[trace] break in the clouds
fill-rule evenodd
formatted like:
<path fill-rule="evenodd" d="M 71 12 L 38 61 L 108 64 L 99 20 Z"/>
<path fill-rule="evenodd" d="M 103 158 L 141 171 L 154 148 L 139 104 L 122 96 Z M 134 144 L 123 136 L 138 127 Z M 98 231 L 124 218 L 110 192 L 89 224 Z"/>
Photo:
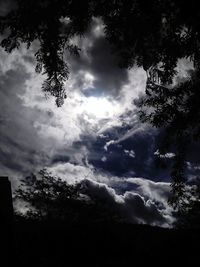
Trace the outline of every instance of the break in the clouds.
<path fill-rule="evenodd" d="M 93 23 L 84 38 L 76 38 L 71 41 L 78 44 L 81 49 L 80 57 L 71 56 L 66 54 L 70 69 L 70 77 L 66 84 L 67 99 L 61 108 L 57 108 L 53 99 L 43 94 L 41 87 L 44 77 L 35 73 L 34 53 L 37 46 L 36 41 L 28 51 L 23 46 L 17 51 L 7 54 L 1 49 L 0 76 L 0 95 L 1 99 L 0 116 L 0 163 L 1 175 L 8 175 L 12 181 L 13 188 L 19 183 L 19 179 L 46 166 L 52 173 L 65 179 L 70 183 L 79 182 L 86 184 L 89 194 L 96 194 L 115 208 L 129 221 L 137 223 L 145 223 L 162 226 L 170 226 L 173 220 L 172 211 L 166 202 L 169 195 L 169 170 L 159 170 L 155 168 L 154 160 L 158 152 L 157 137 L 158 131 L 140 123 L 137 116 L 137 109 L 133 102 L 145 92 L 146 74 L 143 69 L 135 67 L 128 70 L 119 68 L 117 64 L 118 60 L 111 50 L 104 36 L 101 20 L 94 19 Z M 170 161 L 174 155 L 170 152 L 164 156 Z"/>

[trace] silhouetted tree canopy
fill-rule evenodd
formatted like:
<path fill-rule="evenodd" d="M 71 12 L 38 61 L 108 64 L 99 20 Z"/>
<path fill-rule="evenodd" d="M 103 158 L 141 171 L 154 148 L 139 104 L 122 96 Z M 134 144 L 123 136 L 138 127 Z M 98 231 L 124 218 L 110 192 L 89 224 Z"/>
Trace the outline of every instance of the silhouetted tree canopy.
<path fill-rule="evenodd" d="M 174 225 L 175 227 L 182 228 L 200 228 L 200 186 L 199 179 L 198 177 L 195 183 L 196 184 L 190 185 L 184 183 L 174 184 L 172 188 L 173 188 L 173 193 L 171 198 L 169 202 L 177 211 L 176 215 L 177 219 Z"/>
<path fill-rule="evenodd" d="M 1 45 L 6 51 L 10 52 L 24 42 L 28 48 L 35 39 L 39 42 L 39 48 L 35 55 L 37 62 L 36 71 L 45 73 L 47 78 L 42 87 L 44 91 L 56 97 L 57 106 L 61 106 L 66 96 L 64 81 L 68 78 L 69 70 L 67 63 L 63 58 L 66 51 L 78 55 L 81 50 L 70 42 L 73 36 L 84 36 L 94 16 L 101 18 L 105 26 L 104 30 L 106 38 L 110 43 L 114 53 L 119 57 L 119 66 L 130 68 L 134 65 L 142 66 L 147 73 L 146 95 L 140 103 L 140 116 L 143 121 L 150 122 L 153 126 L 166 128 L 166 137 L 161 149 L 165 150 L 174 143 L 176 150 L 175 162 L 172 172 L 172 191 L 182 194 L 185 177 L 184 171 L 185 167 L 187 147 L 192 142 L 199 140 L 200 132 L 200 99 L 199 95 L 200 49 L 200 13 L 197 1 L 167 0 L 112 0 L 108 1 L 104 0 L 79 0 L 16 0 L 16 8 L 0 18 L 0 32 L 4 36 Z M 177 84 L 173 84 L 177 63 L 179 58 L 187 58 L 194 64 L 194 71 L 190 73 L 188 79 Z"/>
<path fill-rule="evenodd" d="M 97 197 L 93 197 L 87 194 L 87 188 L 85 188 L 83 184 L 78 183 L 74 184 L 70 184 L 58 177 L 54 176 L 45 169 L 43 169 L 36 175 L 32 174 L 24 179 L 19 187 L 15 192 L 14 200 L 17 202 L 24 203 L 23 212 L 16 208 L 16 218 L 21 219 L 26 219 L 48 221 L 64 221 L 68 223 L 76 223 L 116 221 L 120 219 L 120 215 L 114 208 L 109 206 Z"/>
<path fill-rule="evenodd" d="M 58 106 L 62 105 L 63 100 L 66 96 L 63 82 L 68 78 L 69 71 L 68 66 L 63 57 L 65 51 L 78 54 L 80 49 L 69 41 L 75 36 L 83 36 L 91 22 L 93 17 L 100 17 L 105 25 L 105 33 L 115 52 L 120 58 L 120 65 L 126 67 L 131 67 L 135 64 L 142 66 L 146 70 L 160 63 L 162 71 L 158 74 L 162 83 L 170 83 L 175 73 L 175 67 L 179 58 L 188 57 L 198 65 L 199 53 L 199 30 L 200 32 L 198 1 L 192 0 L 189 4 L 187 1 L 169 0 L 129 0 L 125 1 L 119 0 L 113 0 L 109 1 L 101 0 L 97 1 L 91 0 L 47 0 L 43 1 L 37 0 L 16 0 L 16 8 L 11 11 L 6 15 L 0 18 L 0 32 L 5 35 L 0 45 L 10 52 L 14 49 L 19 47 L 21 43 L 26 43 L 28 48 L 34 40 L 38 40 L 40 45 L 38 50 L 35 55 L 37 60 L 36 71 L 40 72 L 42 71 L 47 74 L 47 78 L 43 85 L 43 90 L 50 93 L 56 97 Z"/>
<path fill-rule="evenodd" d="M 140 101 L 140 112 L 139 110 L 140 119 L 144 122 L 149 122 L 154 126 L 160 128 L 164 128 L 164 136 L 160 148 L 160 152 L 164 154 L 171 148 L 173 148 L 175 152 L 175 156 L 173 160 L 173 166 L 171 171 L 172 185 L 172 197 L 169 201 L 170 204 L 177 209 L 179 222 L 178 225 L 196 226 L 195 220 L 200 221 L 200 215 L 197 211 L 199 204 L 200 197 L 199 192 L 199 184 L 194 191 L 194 185 L 191 185 L 186 173 L 188 155 L 188 151 L 192 145 L 199 142 L 200 134 L 200 93 L 199 89 L 200 83 L 199 74 L 199 70 L 197 67 L 195 70 L 190 72 L 190 76 L 185 80 L 172 87 L 153 83 L 150 79 L 147 81 L 146 94 Z M 198 177 L 196 177 L 196 181 L 192 181 L 195 185 L 198 181 Z"/>

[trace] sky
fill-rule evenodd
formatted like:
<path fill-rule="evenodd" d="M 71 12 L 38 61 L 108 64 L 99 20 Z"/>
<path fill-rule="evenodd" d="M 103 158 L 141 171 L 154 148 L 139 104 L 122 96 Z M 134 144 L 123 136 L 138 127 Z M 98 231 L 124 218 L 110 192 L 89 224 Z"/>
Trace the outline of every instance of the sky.
<path fill-rule="evenodd" d="M 43 168 L 64 179 L 71 183 L 79 182 L 84 183 L 91 195 L 97 195 L 110 204 L 115 205 L 129 222 L 147 224 L 165 227 L 171 227 L 174 221 L 173 210 L 167 203 L 170 193 L 170 168 L 161 169 L 156 166 L 155 160 L 158 156 L 164 158 L 169 167 L 174 155 L 173 150 L 160 156 L 159 145 L 161 131 L 139 121 L 138 116 L 136 102 L 145 93 L 146 73 L 142 68 L 122 69 L 117 66 L 117 60 L 104 36 L 103 25 L 99 19 L 94 18 L 91 27 L 83 38 L 74 38 L 71 42 L 79 45 L 81 49 L 80 57 L 65 54 L 65 57 L 69 65 L 70 75 L 65 84 L 67 96 L 64 104 L 61 108 L 56 107 L 54 98 L 43 93 L 41 89 L 45 76 L 35 73 L 36 64 L 34 56 L 39 43 L 34 42 L 28 51 L 24 45 L 10 54 L 0 49 L 0 97 L 1 101 L 0 112 L 0 176 L 8 175 L 12 183 L 13 191 L 20 183 L 20 179 Z M 179 71 L 181 78 L 185 76 L 189 66 L 182 60 L 179 64 Z M 191 173 L 191 178 L 200 168 L 196 163 L 188 162 L 188 169 Z"/>

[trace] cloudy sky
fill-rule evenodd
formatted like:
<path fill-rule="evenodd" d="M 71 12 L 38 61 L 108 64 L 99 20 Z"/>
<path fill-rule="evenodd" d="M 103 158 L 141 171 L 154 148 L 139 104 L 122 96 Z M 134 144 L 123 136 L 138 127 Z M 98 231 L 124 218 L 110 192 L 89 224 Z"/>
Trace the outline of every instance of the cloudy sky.
<path fill-rule="evenodd" d="M 168 166 L 174 156 L 172 151 L 164 155 L 159 155 L 158 146 L 161 133 L 157 130 L 139 122 L 137 115 L 137 108 L 134 103 L 145 92 L 146 74 L 143 69 L 136 67 L 129 69 L 120 69 L 117 65 L 117 59 L 111 52 L 109 45 L 104 37 L 103 26 L 100 20 L 94 19 L 91 27 L 84 38 L 71 40 L 80 46 L 81 50 L 80 57 L 65 55 L 70 67 L 70 76 L 66 84 L 67 99 L 61 108 L 57 108 L 53 97 L 45 96 L 40 87 L 46 76 L 35 74 L 35 64 L 34 54 L 38 45 L 36 41 L 29 50 L 22 46 L 19 50 L 8 54 L 1 49 L 0 74 L 0 165 L 1 175 L 9 175 L 13 188 L 18 185 L 21 178 L 33 172 L 35 173 L 45 167 L 53 173 L 71 183 L 78 181 L 85 183 L 91 193 L 102 197 L 102 201 L 107 201 L 118 207 L 128 221 L 168 227 L 173 223 L 173 210 L 167 205 L 170 189 L 170 181 L 169 168 L 160 169 L 155 166 L 155 157 L 165 157 Z M 198 171 L 198 165 L 187 162 L 192 174 Z M 184 62 L 180 62 L 181 75 L 185 76 Z"/>

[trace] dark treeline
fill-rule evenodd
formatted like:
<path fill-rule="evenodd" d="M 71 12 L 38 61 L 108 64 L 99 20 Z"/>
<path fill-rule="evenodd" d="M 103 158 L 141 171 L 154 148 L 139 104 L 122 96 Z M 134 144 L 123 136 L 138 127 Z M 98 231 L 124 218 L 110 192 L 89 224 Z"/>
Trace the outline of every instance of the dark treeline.
<path fill-rule="evenodd" d="M 173 230 L 147 226 L 119 223 L 85 223 L 70 224 L 58 222 L 19 221 L 15 223 L 15 243 L 16 251 L 12 259 L 15 266 L 31 266 L 29 267 L 57 266 L 61 267 L 68 266 L 72 267 L 81 266 L 101 267 L 104 266 L 142 266 L 147 264 L 151 264 L 158 266 L 165 264 L 171 265 L 172 264 L 194 266 L 198 263 L 198 246 L 200 238 L 200 233 L 196 230 Z"/>

